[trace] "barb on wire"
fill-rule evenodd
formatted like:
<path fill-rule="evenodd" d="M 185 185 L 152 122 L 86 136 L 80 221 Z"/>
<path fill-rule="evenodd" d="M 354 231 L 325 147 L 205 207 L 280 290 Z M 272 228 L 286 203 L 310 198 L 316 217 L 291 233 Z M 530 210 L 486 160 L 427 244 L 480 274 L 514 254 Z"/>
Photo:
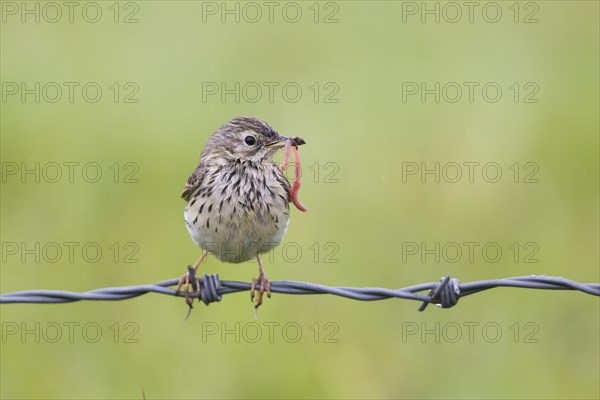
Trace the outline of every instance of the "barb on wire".
<path fill-rule="evenodd" d="M 574 290 L 600 297 L 600 283 L 579 283 L 560 277 L 536 276 L 527 276 L 461 283 L 448 275 L 437 282 L 420 284 L 398 289 L 377 288 L 331 287 L 313 283 L 290 281 L 271 281 L 271 293 L 304 295 L 309 294 L 330 294 L 360 301 L 371 301 L 395 298 L 414 300 L 423 302 L 418 311 L 423 311 L 430 302 L 444 308 L 449 308 L 457 304 L 459 298 L 497 287 L 507 287 L 550 290 Z M 110 301 L 130 299 L 149 293 L 156 293 L 176 296 L 175 290 L 169 287 L 178 285 L 179 277 L 153 284 L 98 289 L 82 293 L 56 290 L 29 290 L 0 295 L 0 303 L 64 303 L 85 300 Z M 210 275 L 205 274 L 201 279 L 200 299 L 207 305 L 213 302 L 221 300 L 223 295 L 251 290 L 250 282 L 220 281 L 218 274 Z M 428 294 L 417 293 L 428 289 Z"/>

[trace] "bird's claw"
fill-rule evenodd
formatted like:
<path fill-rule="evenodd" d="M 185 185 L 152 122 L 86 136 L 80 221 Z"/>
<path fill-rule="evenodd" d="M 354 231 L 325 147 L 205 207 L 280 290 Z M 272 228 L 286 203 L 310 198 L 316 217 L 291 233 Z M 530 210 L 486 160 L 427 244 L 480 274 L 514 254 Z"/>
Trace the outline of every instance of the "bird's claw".
<path fill-rule="evenodd" d="M 266 292 L 268 298 L 272 297 L 271 296 L 271 292 L 270 283 L 265 274 L 261 273 L 258 278 L 253 278 L 251 287 L 251 291 L 250 296 L 253 302 L 256 295 L 256 300 L 254 304 L 256 310 L 262 303 L 263 294 Z"/>
<path fill-rule="evenodd" d="M 189 292 L 190 285 L 197 297 L 200 301 L 201 296 L 200 295 L 200 277 L 196 276 L 196 272 L 194 268 L 190 265 L 188 265 L 188 272 L 183 275 L 180 280 L 176 289 L 175 295 L 179 297 L 180 290 L 183 285 L 184 289 L 184 294 L 185 302 L 190 308 L 193 308 L 193 297 L 190 297 Z"/>

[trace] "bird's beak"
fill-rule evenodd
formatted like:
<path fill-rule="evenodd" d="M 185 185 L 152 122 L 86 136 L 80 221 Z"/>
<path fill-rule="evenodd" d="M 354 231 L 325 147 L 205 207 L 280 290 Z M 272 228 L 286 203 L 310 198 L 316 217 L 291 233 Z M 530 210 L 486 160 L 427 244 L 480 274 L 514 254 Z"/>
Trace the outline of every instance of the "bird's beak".
<path fill-rule="evenodd" d="M 286 140 L 291 140 L 291 145 L 297 147 L 305 144 L 305 140 L 299 137 L 293 136 L 292 137 L 278 136 L 278 137 L 269 142 L 266 146 L 270 148 L 277 149 L 279 149 L 285 147 Z"/>
<path fill-rule="evenodd" d="M 288 138 L 283 136 L 279 136 L 268 143 L 267 142 L 267 147 L 275 149 L 277 149 L 285 147 L 285 142 Z"/>

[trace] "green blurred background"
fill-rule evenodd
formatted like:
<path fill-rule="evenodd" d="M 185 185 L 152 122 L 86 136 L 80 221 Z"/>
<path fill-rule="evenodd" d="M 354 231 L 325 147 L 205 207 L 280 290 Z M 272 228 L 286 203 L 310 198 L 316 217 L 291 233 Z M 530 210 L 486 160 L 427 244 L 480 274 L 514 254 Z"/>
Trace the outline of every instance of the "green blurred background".
<path fill-rule="evenodd" d="M 362 1 L 275 3 L 270 21 L 269 6 L 259 3 L 164 1 L 74 3 L 72 23 L 62 2 L 60 19 L 53 5 L 2 1 L 1 43 L 1 153 L 3 170 L 1 191 L 2 293 L 36 288 L 84 291 L 96 288 L 149 283 L 179 276 L 200 254 L 185 230 L 180 193 L 210 133 L 234 116 L 251 115 L 266 120 L 283 134 L 303 136 L 308 144 L 301 149 L 304 172 L 300 198 L 309 210 L 305 215 L 293 209 L 285 241 L 265 264 L 270 280 L 299 280 L 339 286 L 401 287 L 434 281 L 448 273 L 464 282 L 533 274 L 563 276 L 581 282 L 599 282 L 599 118 L 599 4 L 594 1 L 565 1 L 476 3 L 471 23 L 468 8 L 439 2 Z M 154 294 L 122 302 L 87 302 L 63 305 L 1 305 L 0 397 L 5 398 L 143 398 L 184 398 L 599 398 L 599 299 L 575 292 L 498 289 L 468 297 L 450 311 L 431 307 L 421 314 L 415 301 L 360 302 L 329 296 L 273 296 L 260 310 L 257 322 L 247 294 L 230 295 L 209 307 L 197 305 L 186 323 L 184 300 Z M 249 281 L 256 273 L 256 263 L 223 264 L 211 258 L 204 269 L 226 280 Z M 451 84 L 436 103 L 434 96 L 407 95 L 407 85 L 456 82 L 464 91 L 457 102 Z M 408 164 L 433 168 L 437 162 L 447 175 L 403 176 Z M 472 183 L 464 166 L 462 179 L 453 184 L 451 165 L 478 162 Z M 497 183 L 486 182 L 480 166 L 497 162 L 503 174 Z M 240 82 L 239 99 L 205 91 L 224 82 L 230 89 Z M 481 88 L 492 81 L 503 90 L 498 102 L 484 100 Z M 406 253 L 411 242 L 439 249 L 440 261 L 422 252 Z M 496 263 L 485 259 L 480 250 L 488 242 L 503 249 Z M 93 184 L 95 168 L 82 177 L 82 165 L 100 166 L 101 178 Z M 479 243 L 471 261 L 463 242 Z M 464 81 L 478 83 L 471 103 Z M 38 164 L 41 172 L 21 177 L 21 170 Z M 461 243 L 463 255 L 455 259 L 450 243 Z M 62 177 L 53 183 L 53 163 L 61 165 Z M 39 243 L 40 261 L 25 251 Z M 97 102 L 91 102 L 94 86 L 103 89 Z M 71 261 L 65 243 L 77 242 Z M 21 98 L 21 82 L 34 92 Z M 75 163 L 73 182 L 68 179 L 69 162 Z M 97 262 L 91 262 L 96 246 L 103 251 Z M 71 103 L 67 85 L 76 85 Z M 265 82 L 275 87 L 271 100 Z M 56 85 L 63 95 L 54 102 Z M 253 82 L 264 90 L 258 97 Z M 64 253 L 55 255 L 55 242 Z"/>

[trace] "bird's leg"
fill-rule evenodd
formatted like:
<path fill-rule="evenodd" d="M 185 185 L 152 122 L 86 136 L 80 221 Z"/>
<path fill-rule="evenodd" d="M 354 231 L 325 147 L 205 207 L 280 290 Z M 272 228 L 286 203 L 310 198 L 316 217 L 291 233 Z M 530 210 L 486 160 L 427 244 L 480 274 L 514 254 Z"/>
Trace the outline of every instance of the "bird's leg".
<path fill-rule="evenodd" d="M 176 289 L 176 294 L 178 297 L 181 287 L 184 286 L 184 296 L 186 304 L 192 309 L 193 298 L 189 298 L 189 290 L 190 284 L 195 291 L 197 297 L 200 301 L 200 278 L 195 274 L 200 265 L 206 258 L 208 254 L 208 251 L 204 251 L 201 257 L 197 260 L 193 266 L 188 266 L 188 272 L 183 275 L 180 280 Z"/>
<path fill-rule="evenodd" d="M 267 297 L 271 297 L 270 283 L 268 280 L 263 268 L 261 259 L 259 254 L 257 255 L 257 259 L 259 267 L 259 277 L 252 279 L 251 294 L 251 299 L 253 302 L 256 294 L 256 301 L 254 304 L 256 310 L 262 304 L 262 300 L 263 294 L 266 290 Z"/>

